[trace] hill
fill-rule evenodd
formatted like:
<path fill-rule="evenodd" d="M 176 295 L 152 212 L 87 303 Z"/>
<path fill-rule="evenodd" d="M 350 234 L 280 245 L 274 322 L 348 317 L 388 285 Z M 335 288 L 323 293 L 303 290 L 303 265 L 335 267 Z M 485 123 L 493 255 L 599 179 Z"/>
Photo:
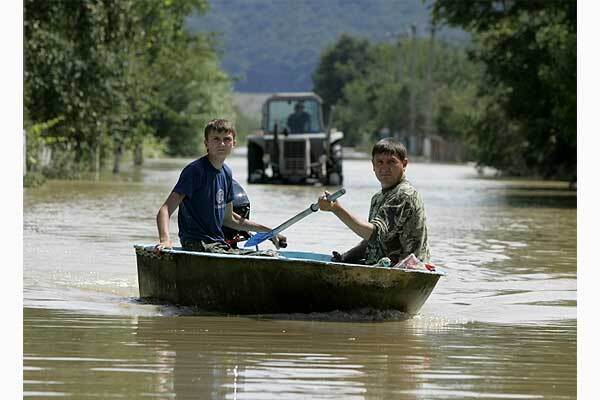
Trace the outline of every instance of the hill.
<path fill-rule="evenodd" d="M 285 0 L 277 1 L 269 0 L 209 0 L 210 8 L 207 14 L 190 16 L 186 23 L 191 31 L 214 32 L 222 54 L 222 66 L 232 77 L 236 78 L 235 90 L 241 92 L 312 91 L 312 76 L 322 51 L 328 46 L 332 45 L 342 33 L 363 37 L 373 41 L 390 41 L 409 34 L 411 24 L 416 23 L 419 37 L 426 35 L 429 19 L 429 6 L 421 0 L 306 0 L 299 1 Z M 437 37 L 451 41 L 466 41 L 468 36 L 463 31 L 442 28 Z"/>

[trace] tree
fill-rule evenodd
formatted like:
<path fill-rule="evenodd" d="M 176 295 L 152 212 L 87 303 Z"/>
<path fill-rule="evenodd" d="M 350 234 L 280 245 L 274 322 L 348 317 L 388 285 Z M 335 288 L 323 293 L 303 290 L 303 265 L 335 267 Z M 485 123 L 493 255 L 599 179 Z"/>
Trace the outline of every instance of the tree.
<path fill-rule="evenodd" d="M 510 170 L 515 174 L 518 165 L 521 174 L 534 173 L 547 177 L 576 178 L 576 2 L 569 0 L 542 1 L 536 0 L 459 2 L 448 0 L 436 0 L 433 9 L 433 15 L 436 20 L 462 27 L 474 34 L 474 46 L 471 57 L 485 65 L 485 73 L 480 89 L 482 96 L 491 97 L 499 107 L 490 108 L 492 115 L 501 115 L 510 120 L 510 137 L 517 141 L 517 153 L 509 153 L 515 150 L 514 146 L 488 148 L 491 154 L 481 155 L 480 163 Z M 479 131 L 481 142 L 488 142 L 493 135 L 506 136 L 506 132 L 489 132 Z M 482 114 L 478 126 L 490 120 L 490 116 Z M 514 159 L 512 169 L 505 160 Z"/>
<path fill-rule="evenodd" d="M 342 34 L 336 43 L 332 46 L 326 49 L 321 55 L 318 66 L 313 77 L 314 87 L 314 91 L 322 97 L 327 109 L 331 106 L 336 104 L 343 96 L 343 89 L 346 84 L 365 75 L 372 64 L 374 60 L 370 58 L 370 49 L 371 45 L 368 40 L 353 37 L 346 34 Z"/>
<path fill-rule="evenodd" d="M 64 1 L 44 2 L 29 0 L 25 2 L 25 108 L 26 120 L 33 124 L 59 119 L 61 122 L 48 129 L 49 135 L 65 139 L 60 142 L 66 146 L 66 150 L 73 148 L 74 163 L 86 163 L 94 169 L 98 168 L 103 144 L 110 131 L 120 125 L 123 114 L 122 77 L 125 64 L 123 53 L 114 50 L 123 48 L 130 38 L 123 16 L 128 14 L 130 4 L 125 2 L 74 2 Z"/>
<path fill-rule="evenodd" d="M 28 137 L 28 159 L 35 161 L 40 148 L 51 146 L 53 151 L 54 170 L 47 173 L 69 176 L 90 170 L 98 171 L 112 156 L 115 162 L 112 170 L 118 172 L 121 154 L 127 149 L 141 149 L 141 144 L 150 134 L 170 140 L 171 153 L 189 155 L 191 151 L 198 152 L 202 124 L 215 115 L 233 116 L 229 78 L 220 70 L 213 44 L 206 35 L 192 35 L 185 29 L 185 18 L 195 10 L 202 12 L 206 10 L 206 0 L 160 0 L 145 1 L 125 0 L 55 1 L 25 0 L 25 85 L 24 89 L 25 127 Z"/>
<path fill-rule="evenodd" d="M 345 143 L 352 145 L 369 144 L 377 138 L 380 130 L 384 129 L 401 136 L 424 133 L 427 108 L 427 94 L 426 77 L 428 65 L 433 65 L 432 72 L 433 120 L 436 125 L 434 132 L 443 137 L 464 140 L 465 122 L 476 107 L 476 83 L 481 75 L 480 66 L 468 60 L 464 48 L 437 41 L 435 59 L 430 59 L 429 46 L 429 39 L 419 38 L 414 41 L 403 38 L 394 43 L 366 44 L 360 58 L 364 63 L 361 73 L 348 74 L 343 82 L 335 80 L 339 77 L 333 71 L 328 75 L 322 75 L 322 82 L 329 82 L 333 88 L 334 84 L 343 85 L 339 94 L 334 94 L 330 101 L 337 105 L 336 118 L 336 125 L 345 132 Z M 410 90 L 414 90 L 417 101 L 416 132 L 409 132 Z M 337 51 L 333 48 L 324 53 L 324 57 Z M 414 63 L 414 76 L 410 74 L 411 63 Z M 355 40 L 347 37 L 346 41 Z M 321 65 L 328 65 L 322 61 Z"/>
<path fill-rule="evenodd" d="M 206 123 L 217 115 L 231 120 L 235 119 L 231 89 L 231 81 L 225 73 L 220 70 L 218 60 L 210 45 L 200 38 L 189 37 L 174 46 L 164 49 L 160 59 L 152 65 L 152 75 L 157 77 L 153 88 L 158 92 L 157 100 L 153 105 L 148 123 L 153 129 L 158 137 L 168 139 L 168 154 L 173 155 L 194 156 L 201 151 L 204 138 L 202 128 Z"/>

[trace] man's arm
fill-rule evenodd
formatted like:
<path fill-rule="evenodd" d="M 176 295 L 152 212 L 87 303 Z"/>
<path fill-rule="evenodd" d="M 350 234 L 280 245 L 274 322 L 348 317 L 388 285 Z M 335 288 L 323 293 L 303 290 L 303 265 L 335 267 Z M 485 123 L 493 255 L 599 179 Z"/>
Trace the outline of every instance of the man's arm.
<path fill-rule="evenodd" d="M 233 203 L 231 202 L 226 205 L 223 225 L 229 228 L 237 230 L 259 232 L 267 232 L 272 229 L 263 225 L 250 220 L 243 217 L 239 215 L 233 211 Z M 274 243 L 278 249 L 279 247 L 279 242 L 286 242 L 286 236 L 278 234 L 275 242 Z"/>
<path fill-rule="evenodd" d="M 362 259 L 364 259 L 366 255 L 366 250 L 368 245 L 368 241 L 363 239 L 360 243 L 348 250 L 342 254 L 336 251 L 333 251 L 333 256 L 331 260 L 333 261 L 351 263 L 356 263 Z"/>
<path fill-rule="evenodd" d="M 310 132 L 311 126 L 311 118 L 310 114 L 306 113 L 306 117 L 304 123 L 304 131 L 306 132 Z"/>
<path fill-rule="evenodd" d="M 226 205 L 223 225 L 227 227 L 232 229 L 245 231 L 264 232 L 270 231 L 270 228 L 247 219 L 239 215 L 233 211 L 233 203 L 231 202 Z"/>
<path fill-rule="evenodd" d="M 333 202 L 325 200 L 325 197 L 331 193 L 325 192 L 325 196 L 320 197 L 318 201 L 320 210 L 332 212 L 347 226 L 355 233 L 363 239 L 368 240 L 374 232 L 374 225 L 369 222 L 363 221 L 357 218 L 344 208 L 338 200 Z"/>
<path fill-rule="evenodd" d="M 170 217 L 184 199 L 185 195 L 174 192 L 172 192 L 164 203 L 160 208 L 157 214 L 156 218 L 159 236 L 159 243 L 154 247 L 158 250 L 165 248 L 172 248 L 173 246 L 169 233 L 169 223 Z"/>

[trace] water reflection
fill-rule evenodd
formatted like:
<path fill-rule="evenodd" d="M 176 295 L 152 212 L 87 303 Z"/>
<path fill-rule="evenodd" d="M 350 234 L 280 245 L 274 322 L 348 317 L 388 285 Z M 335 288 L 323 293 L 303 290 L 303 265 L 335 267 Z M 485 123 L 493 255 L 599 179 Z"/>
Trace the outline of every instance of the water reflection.
<path fill-rule="evenodd" d="M 570 398 L 575 394 L 576 374 L 576 340 L 570 321 L 554 324 L 521 326 L 517 325 L 444 322 L 423 317 L 401 322 L 369 323 L 351 323 L 263 320 L 229 317 L 114 317 L 74 314 L 50 310 L 24 309 L 24 389 L 26 398 L 41 393 L 79 397 L 91 396 L 137 398 L 141 397 L 223 399 L 339 398 L 360 399 L 396 398 L 417 399 L 478 398 L 553 399 Z"/>
<path fill-rule="evenodd" d="M 425 336 L 414 335 L 410 329 L 401 329 L 392 343 L 381 342 L 380 334 L 388 336 L 385 327 L 353 325 L 338 323 L 306 323 L 295 321 L 251 321 L 236 318 L 220 319 L 186 317 L 173 319 L 139 318 L 136 338 L 140 344 L 162 343 L 165 347 L 160 354 L 173 362 L 173 388 L 179 399 L 194 395 L 198 398 L 293 398 L 303 397 L 318 398 L 347 398 L 356 399 L 373 398 L 385 388 L 401 387 L 408 393 L 419 390 L 419 382 L 415 375 L 427 367 L 430 356 L 427 350 L 430 346 Z M 410 350 L 410 358 L 397 347 L 400 338 L 404 349 Z M 410 394 L 404 398 L 418 398 Z"/>

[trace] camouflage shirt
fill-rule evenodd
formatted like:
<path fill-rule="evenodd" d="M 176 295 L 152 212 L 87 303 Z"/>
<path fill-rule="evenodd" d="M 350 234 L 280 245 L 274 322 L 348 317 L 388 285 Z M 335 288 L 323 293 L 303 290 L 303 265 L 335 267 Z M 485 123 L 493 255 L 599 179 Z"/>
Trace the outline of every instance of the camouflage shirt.
<path fill-rule="evenodd" d="M 368 241 L 366 253 L 366 264 L 375 264 L 380 258 L 388 256 L 394 263 L 403 259 L 412 253 L 418 258 L 425 262 L 429 261 L 430 253 L 429 249 L 424 205 L 420 195 L 404 176 L 396 186 L 382 190 L 372 197 L 368 221 L 374 225 L 374 230 Z"/>

